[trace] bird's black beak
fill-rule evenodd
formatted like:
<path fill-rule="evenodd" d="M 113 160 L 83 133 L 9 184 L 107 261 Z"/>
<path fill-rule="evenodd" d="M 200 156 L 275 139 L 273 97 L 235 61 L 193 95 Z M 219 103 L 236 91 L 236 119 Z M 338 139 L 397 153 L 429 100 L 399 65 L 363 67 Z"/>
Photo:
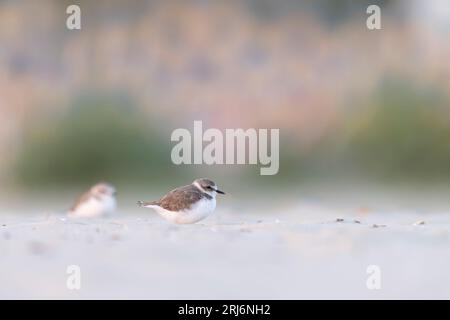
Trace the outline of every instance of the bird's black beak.
<path fill-rule="evenodd" d="M 225 195 L 225 192 L 224 192 L 220 190 L 216 189 L 216 192 L 220 194 Z"/>

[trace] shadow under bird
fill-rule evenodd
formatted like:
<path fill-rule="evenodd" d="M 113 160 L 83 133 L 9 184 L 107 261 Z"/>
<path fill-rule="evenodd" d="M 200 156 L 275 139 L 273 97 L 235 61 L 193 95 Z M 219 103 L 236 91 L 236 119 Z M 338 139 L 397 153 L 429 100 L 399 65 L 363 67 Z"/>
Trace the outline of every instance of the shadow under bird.
<path fill-rule="evenodd" d="M 92 187 L 85 193 L 83 194 L 69 211 L 68 215 L 71 217 L 83 217 L 85 218 L 106 216 L 112 214 L 116 209 L 117 205 L 115 196 L 116 192 L 115 188 L 111 185 L 106 183 L 98 183 Z"/>
<path fill-rule="evenodd" d="M 138 205 L 142 207 L 150 208 L 154 209 L 157 213 L 165 219 L 173 223 L 182 224 L 188 224 L 195 223 L 209 216 L 214 212 L 216 205 L 216 194 L 225 194 L 223 191 L 219 190 L 214 182 L 208 179 L 203 178 L 195 180 L 192 184 L 177 188 L 171 191 L 159 200 L 153 201 L 138 201 Z"/>

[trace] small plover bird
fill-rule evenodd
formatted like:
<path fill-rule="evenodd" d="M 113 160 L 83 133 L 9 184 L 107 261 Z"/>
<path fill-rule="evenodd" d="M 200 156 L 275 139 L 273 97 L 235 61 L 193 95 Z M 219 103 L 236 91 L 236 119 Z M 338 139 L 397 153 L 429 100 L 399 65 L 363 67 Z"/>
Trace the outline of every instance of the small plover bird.
<path fill-rule="evenodd" d="M 171 191 L 159 200 L 147 202 L 143 201 L 139 201 L 138 204 L 143 207 L 154 209 L 160 216 L 173 223 L 182 224 L 188 224 L 197 222 L 207 217 L 215 210 L 216 204 L 216 193 L 225 194 L 224 192 L 219 190 L 214 182 L 208 179 L 197 179 L 191 184 L 177 188 Z"/>
<path fill-rule="evenodd" d="M 115 188 L 111 185 L 106 183 L 99 183 L 91 187 L 85 194 L 84 193 L 70 210 L 68 215 L 72 217 L 98 217 L 108 215 L 112 213 L 116 210 L 116 200 L 115 196 L 116 192 Z"/>

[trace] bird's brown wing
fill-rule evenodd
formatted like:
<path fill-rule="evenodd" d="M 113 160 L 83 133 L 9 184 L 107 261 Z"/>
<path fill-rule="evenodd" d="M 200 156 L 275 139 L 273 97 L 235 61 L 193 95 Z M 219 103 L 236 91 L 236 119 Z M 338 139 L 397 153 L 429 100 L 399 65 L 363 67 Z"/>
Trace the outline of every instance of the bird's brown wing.
<path fill-rule="evenodd" d="M 191 208 L 192 204 L 200 200 L 204 197 L 204 194 L 194 186 L 190 185 L 181 187 L 171 191 L 161 199 L 154 203 L 167 210 L 172 211 L 178 211 Z"/>

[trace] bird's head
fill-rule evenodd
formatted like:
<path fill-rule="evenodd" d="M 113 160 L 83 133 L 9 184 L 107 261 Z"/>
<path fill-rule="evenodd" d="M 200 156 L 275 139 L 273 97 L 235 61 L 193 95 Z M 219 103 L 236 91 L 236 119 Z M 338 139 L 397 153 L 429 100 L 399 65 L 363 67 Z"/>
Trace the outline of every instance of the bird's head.
<path fill-rule="evenodd" d="M 102 182 L 95 185 L 91 188 L 91 193 L 98 196 L 115 196 L 116 194 L 116 189 L 111 184 L 105 183 Z"/>
<path fill-rule="evenodd" d="M 217 193 L 220 194 L 224 194 L 226 193 L 220 190 L 219 190 L 217 186 L 214 182 L 210 180 L 205 178 L 200 178 L 202 179 L 197 179 L 193 182 L 193 186 L 194 185 L 203 192 L 213 197 L 215 197 Z"/>

